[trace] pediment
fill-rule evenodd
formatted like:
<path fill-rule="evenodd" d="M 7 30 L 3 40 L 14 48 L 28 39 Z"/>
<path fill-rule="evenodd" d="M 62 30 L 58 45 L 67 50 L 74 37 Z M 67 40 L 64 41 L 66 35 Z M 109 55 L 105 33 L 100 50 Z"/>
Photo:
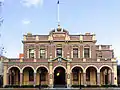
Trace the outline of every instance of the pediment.
<path fill-rule="evenodd" d="M 58 30 L 54 29 L 51 31 L 50 32 L 48 36 L 48 40 L 70 40 L 69 32 L 66 30 L 59 27 L 56 29 Z M 59 29 L 60 29 L 60 30 L 59 31 Z"/>

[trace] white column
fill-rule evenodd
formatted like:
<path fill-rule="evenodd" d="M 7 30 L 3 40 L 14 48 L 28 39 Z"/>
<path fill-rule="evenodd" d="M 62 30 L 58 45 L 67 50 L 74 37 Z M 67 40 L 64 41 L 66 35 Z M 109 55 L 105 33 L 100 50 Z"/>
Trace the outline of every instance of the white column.
<path fill-rule="evenodd" d="M 100 85 L 100 72 L 97 72 L 97 85 Z"/>
<path fill-rule="evenodd" d="M 72 47 L 71 54 L 71 58 L 73 58 L 73 49 Z"/>
<path fill-rule="evenodd" d="M 36 50 L 34 48 L 34 62 L 36 62 Z"/>
<path fill-rule="evenodd" d="M 67 66 L 67 87 L 70 87 L 71 86 L 70 79 L 70 63 L 68 61 Z"/>
<path fill-rule="evenodd" d="M 99 50 L 101 50 L 102 49 L 100 44 L 99 46 Z"/>
<path fill-rule="evenodd" d="M 91 47 L 90 45 L 89 52 L 90 53 L 89 56 L 90 54 L 89 58 L 91 58 Z"/>
<path fill-rule="evenodd" d="M 2 67 L 4 68 L 3 79 L 3 86 L 7 85 L 8 83 L 7 84 L 8 79 L 7 68 L 7 66 Z"/>
<path fill-rule="evenodd" d="M 47 58 L 47 49 L 45 49 L 45 58 Z"/>
<path fill-rule="evenodd" d="M 27 58 L 29 58 L 29 49 L 27 49 Z"/>
<path fill-rule="evenodd" d="M 62 57 L 64 57 L 64 51 L 62 49 Z"/>
<path fill-rule="evenodd" d="M 55 50 L 55 59 L 56 57 L 56 46 L 54 46 Z"/>
<path fill-rule="evenodd" d="M 84 57 L 84 45 L 83 47 L 83 59 Z"/>
<path fill-rule="evenodd" d="M 117 64 L 114 64 L 113 68 L 114 76 L 114 85 L 118 85 L 117 82 Z"/>
<path fill-rule="evenodd" d="M 78 58 L 80 58 L 80 47 L 78 47 Z"/>
<path fill-rule="evenodd" d="M 23 83 L 23 73 L 20 73 L 20 87 Z"/>
<path fill-rule="evenodd" d="M 52 89 L 53 86 L 53 74 L 52 69 L 53 71 L 52 63 L 50 63 L 49 66 L 50 71 L 49 74 L 50 75 L 49 84 Z"/>

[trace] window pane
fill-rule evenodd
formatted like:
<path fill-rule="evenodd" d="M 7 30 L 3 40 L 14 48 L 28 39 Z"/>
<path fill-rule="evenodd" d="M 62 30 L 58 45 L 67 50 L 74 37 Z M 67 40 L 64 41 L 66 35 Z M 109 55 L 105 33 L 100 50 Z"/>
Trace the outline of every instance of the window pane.
<path fill-rule="evenodd" d="M 73 51 L 73 58 L 78 58 L 78 48 L 74 48 Z"/>
<path fill-rule="evenodd" d="M 45 49 L 40 49 L 40 58 L 45 58 Z"/>
<path fill-rule="evenodd" d="M 84 56 L 85 58 L 89 58 L 89 48 L 84 48 Z"/>
<path fill-rule="evenodd" d="M 34 49 L 29 49 L 29 58 L 34 58 Z"/>

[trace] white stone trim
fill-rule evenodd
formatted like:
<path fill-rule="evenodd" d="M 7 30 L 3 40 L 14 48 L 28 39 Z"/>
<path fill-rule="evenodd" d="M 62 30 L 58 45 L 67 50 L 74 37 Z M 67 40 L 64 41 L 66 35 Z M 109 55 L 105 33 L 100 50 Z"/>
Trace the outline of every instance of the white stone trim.
<path fill-rule="evenodd" d="M 103 67 L 109 67 L 112 71 L 113 73 L 113 68 L 111 66 L 107 65 L 102 65 L 99 69 L 99 73 L 100 71 Z"/>
<path fill-rule="evenodd" d="M 43 67 L 47 69 L 47 70 L 49 74 L 49 70 L 47 66 L 43 65 L 38 65 L 40 66 L 37 66 L 35 70 L 36 70 L 37 73 L 37 69 L 41 67 Z"/>
<path fill-rule="evenodd" d="M 99 50 L 103 49 L 102 48 L 100 44 L 99 46 Z"/>
<path fill-rule="evenodd" d="M 35 74 L 36 72 L 36 71 L 33 66 L 29 65 L 26 65 L 21 69 L 23 73 L 23 70 L 27 67 L 31 67 L 33 70 Z"/>
<path fill-rule="evenodd" d="M 71 58 L 73 58 L 73 49 L 72 47 L 71 54 Z"/>
<path fill-rule="evenodd" d="M 67 70 L 65 67 L 66 66 L 60 65 L 58 65 L 54 67 L 53 70 L 53 74 L 55 70 L 57 67 L 63 67 L 65 70 L 65 74 Z"/>
<path fill-rule="evenodd" d="M 87 67 L 86 65 L 85 71 L 86 73 L 87 68 L 92 67 L 94 67 L 97 71 L 98 74 L 99 72 L 99 70 L 97 66 L 93 65 L 88 65 Z"/>
<path fill-rule="evenodd" d="M 83 67 L 84 66 L 79 65 L 75 65 L 73 66 L 72 67 L 70 71 L 72 74 L 72 69 L 76 67 L 80 67 L 83 71 L 84 74 L 85 70 Z"/>
<path fill-rule="evenodd" d="M 90 54 L 92 54 L 91 51 L 91 45 L 89 48 L 89 57 L 90 59 L 92 55 Z"/>
<path fill-rule="evenodd" d="M 47 49 L 45 49 L 45 58 L 47 58 Z"/>
<path fill-rule="evenodd" d="M 27 49 L 27 58 L 29 58 L 29 49 Z"/>
<path fill-rule="evenodd" d="M 10 66 L 7 70 L 7 73 L 9 73 L 9 70 L 14 67 L 18 68 L 20 70 L 20 74 L 22 72 L 21 68 L 19 66 L 13 65 L 14 66 Z"/>
<path fill-rule="evenodd" d="M 64 57 L 64 52 L 62 48 L 62 57 Z"/>

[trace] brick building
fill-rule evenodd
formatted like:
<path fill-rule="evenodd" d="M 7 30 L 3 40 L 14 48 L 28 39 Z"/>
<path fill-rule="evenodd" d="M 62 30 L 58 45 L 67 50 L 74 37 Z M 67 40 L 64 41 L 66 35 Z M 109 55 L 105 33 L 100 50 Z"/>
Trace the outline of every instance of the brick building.
<path fill-rule="evenodd" d="M 50 31 L 49 35 L 31 35 L 33 34 L 29 33 L 26 35 L 24 35 L 23 44 L 23 52 L 24 56 L 21 58 L 9 58 L 8 60 L 4 60 L 4 85 L 39 85 L 40 82 L 42 85 L 46 85 L 46 84 L 52 87 L 56 85 L 66 85 L 67 87 L 71 87 L 71 85 L 79 85 L 80 83 L 83 85 L 103 85 L 108 84 L 117 85 L 117 63 L 115 58 L 114 57 L 114 53 L 112 49 L 111 50 L 111 45 L 96 45 L 97 39 L 96 41 L 95 34 L 92 34 L 88 33 L 77 35 L 70 35 L 68 31 L 62 28 L 58 24 L 58 28 L 54 30 Z"/>

